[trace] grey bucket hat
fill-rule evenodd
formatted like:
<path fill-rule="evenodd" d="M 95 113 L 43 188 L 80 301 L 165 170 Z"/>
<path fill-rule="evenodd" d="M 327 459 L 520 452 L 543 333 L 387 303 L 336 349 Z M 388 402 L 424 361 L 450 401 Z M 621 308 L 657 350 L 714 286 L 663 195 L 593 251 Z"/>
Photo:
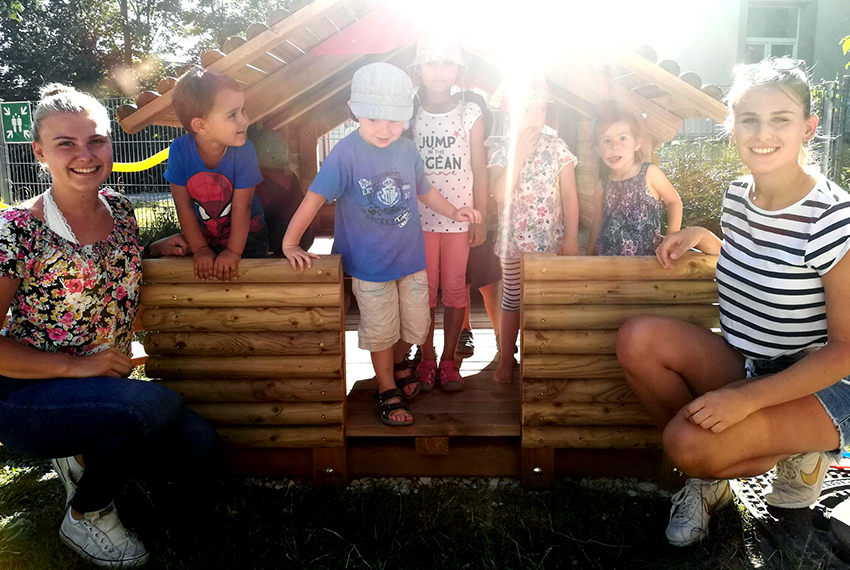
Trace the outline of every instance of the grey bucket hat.
<path fill-rule="evenodd" d="M 351 93 L 349 103 L 351 111 L 355 116 L 374 120 L 409 121 L 413 113 L 413 106 L 414 88 L 411 78 L 402 70 L 390 64 L 378 62 L 367 65 L 357 70 L 354 75 L 351 84 Z"/>

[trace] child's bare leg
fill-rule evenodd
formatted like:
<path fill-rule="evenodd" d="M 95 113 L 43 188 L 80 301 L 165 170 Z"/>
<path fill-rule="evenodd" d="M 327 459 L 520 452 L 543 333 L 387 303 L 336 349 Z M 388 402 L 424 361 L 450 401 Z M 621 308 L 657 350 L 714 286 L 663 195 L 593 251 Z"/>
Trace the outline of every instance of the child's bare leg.
<path fill-rule="evenodd" d="M 486 311 L 494 331 L 499 332 L 501 311 L 500 304 L 500 299 L 499 282 L 479 287 L 479 293 L 481 293 Z"/>
<path fill-rule="evenodd" d="M 463 321 L 462 330 L 471 330 L 471 306 L 470 287 L 471 286 L 467 285 L 467 297 L 468 301 L 464 311 L 464 317 Z"/>
<path fill-rule="evenodd" d="M 500 322 L 499 347 L 500 360 L 499 365 L 494 374 L 494 381 L 498 383 L 509 383 L 513 382 L 513 371 L 516 361 L 513 355 L 514 345 L 515 347 L 519 328 L 519 313 L 505 311 L 501 313 Z"/>
<path fill-rule="evenodd" d="M 394 379 L 393 368 L 396 350 L 400 343 L 396 343 L 393 347 L 380 351 L 370 353 L 371 358 L 376 375 L 378 386 L 378 390 L 382 393 L 396 388 L 395 377 Z M 408 412 L 404 410 L 394 410 L 389 416 L 392 420 L 401 421 L 407 421 L 413 419 L 413 416 Z M 395 403 L 402 402 L 400 398 L 396 397 L 388 400 L 388 403 Z M 410 345 L 407 345 L 408 350 Z"/>
<path fill-rule="evenodd" d="M 435 324 L 435 308 L 432 307 L 430 311 L 431 317 L 431 322 L 426 342 L 421 346 L 422 352 L 422 360 L 431 361 L 436 361 L 437 358 L 434 344 Z"/>
<path fill-rule="evenodd" d="M 455 361 L 455 353 L 460 335 L 465 312 L 468 307 L 463 308 L 445 307 L 444 312 L 444 344 L 441 361 L 447 360 L 451 361 Z M 425 354 L 423 348 L 423 358 Z"/>

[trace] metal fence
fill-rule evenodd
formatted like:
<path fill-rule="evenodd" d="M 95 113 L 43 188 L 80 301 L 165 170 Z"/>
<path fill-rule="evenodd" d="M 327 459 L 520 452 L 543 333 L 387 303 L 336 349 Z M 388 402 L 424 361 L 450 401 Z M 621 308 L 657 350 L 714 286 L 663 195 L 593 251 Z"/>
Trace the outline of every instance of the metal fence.
<path fill-rule="evenodd" d="M 136 215 L 140 226 L 148 226 L 163 209 L 173 208 L 169 186 L 163 177 L 165 162 L 145 171 L 132 173 L 113 172 L 107 182 L 108 186 L 129 196 L 136 208 Z M 101 101 L 107 108 L 112 118 L 112 127 L 114 162 L 134 162 L 143 160 L 168 147 L 173 139 L 183 134 L 183 130 L 179 128 L 152 126 L 132 135 L 123 131 L 114 118 L 116 108 L 128 101 L 118 98 L 110 98 Z M 9 198 L 12 204 L 24 201 L 45 191 L 51 183 L 49 174 L 43 170 L 35 159 L 29 144 L 3 144 L 6 173 L 0 173 L 7 181 Z"/>

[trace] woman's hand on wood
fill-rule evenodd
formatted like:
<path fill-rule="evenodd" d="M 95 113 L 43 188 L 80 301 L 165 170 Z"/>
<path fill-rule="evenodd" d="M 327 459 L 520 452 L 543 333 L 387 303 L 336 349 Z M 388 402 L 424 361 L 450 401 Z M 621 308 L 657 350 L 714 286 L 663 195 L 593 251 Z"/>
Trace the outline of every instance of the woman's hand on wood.
<path fill-rule="evenodd" d="M 670 269 L 674 261 L 679 258 L 685 253 L 697 245 L 700 241 L 699 228 L 692 227 L 680 231 L 667 234 L 661 244 L 656 250 L 656 257 L 660 264 L 666 269 Z"/>
<path fill-rule="evenodd" d="M 131 359 L 123 352 L 113 347 L 94 354 L 80 357 L 75 357 L 72 363 L 69 376 L 80 378 L 105 376 L 119 378 L 127 377 L 133 369 L 133 365 Z"/>
<path fill-rule="evenodd" d="M 186 256 L 190 251 L 190 247 L 186 239 L 183 234 L 178 233 L 156 241 L 150 244 L 150 252 L 153 257 L 176 256 Z"/>

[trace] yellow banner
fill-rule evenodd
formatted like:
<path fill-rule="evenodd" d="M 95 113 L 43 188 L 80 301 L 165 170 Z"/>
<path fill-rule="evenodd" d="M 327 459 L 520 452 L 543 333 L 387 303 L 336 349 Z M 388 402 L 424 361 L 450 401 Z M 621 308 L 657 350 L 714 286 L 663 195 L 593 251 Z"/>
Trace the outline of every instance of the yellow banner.
<path fill-rule="evenodd" d="M 113 172 L 137 172 L 149 169 L 166 160 L 169 154 L 169 149 L 167 148 L 142 161 L 127 163 L 113 163 Z"/>

